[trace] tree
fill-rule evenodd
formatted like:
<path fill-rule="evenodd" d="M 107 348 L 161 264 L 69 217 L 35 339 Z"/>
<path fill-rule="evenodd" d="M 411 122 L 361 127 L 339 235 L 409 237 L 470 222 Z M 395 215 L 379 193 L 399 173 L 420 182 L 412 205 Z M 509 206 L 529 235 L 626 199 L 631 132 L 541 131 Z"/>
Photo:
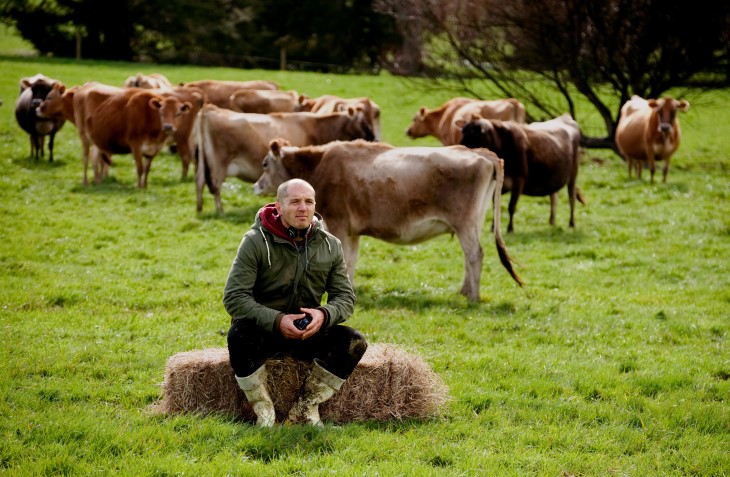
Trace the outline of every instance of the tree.
<path fill-rule="evenodd" d="M 567 110 L 575 117 L 575 94 L 583 95 L 602 117 L 607 133 L 603 138 L 584 138 L 584 147 L 614 148 L 614 133 L 621 105 L 634 94 L 644 97 L 657 97 L 671 88 L 694 85 L 701 78 L 705 87 L 726 86 L 728 82 L 730 31 L 730 3 L 707 0 L 688 2 L 681 0 L 518 0 L 444 1 L 380 0 L 379 9 L 407 18 L 429 34 L 424 51 L 426 70 L 431 72 L 431 83 L 444 84 L 444 78 L 458 81 L 460 91 L 474 94 L 474 77 L 486 80 L 484 85 L 490 94 L 515 97 L 526 104 L 530 118 L 558 116 Z M 549 102 L 545 87 L 559 92 L 562 101 L 557 104 Z M 534 82 L 535 76 L 543 80 L 539 83 Z"/>

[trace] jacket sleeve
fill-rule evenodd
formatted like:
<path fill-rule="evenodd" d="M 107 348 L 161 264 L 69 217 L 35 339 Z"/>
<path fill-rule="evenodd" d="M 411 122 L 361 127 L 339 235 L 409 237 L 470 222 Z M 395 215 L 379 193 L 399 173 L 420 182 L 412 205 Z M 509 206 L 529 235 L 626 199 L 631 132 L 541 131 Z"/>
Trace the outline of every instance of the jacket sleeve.
<path fill-rule="evenodd" d="M 353 288 L 348 276 L 341 242 L 335 238 L 336 248 L 335 259 L 328 278 L 327 289 L 328 298 L 326 304 L 322 306 L 326 311 L 329 318 L 328 327 L 336 325 L 345 321 L 353 314 L 356 298 Z M 335 237 L 331 236 L 330 240 Z"/>
<path fill-rule="evenodd" d="M 267 331 L 273 333 L 273 327 L 277 316 L 280 312 L 262 305 L 255 301 L 253 291 L 257 276 L 259 265 L 259 249 L 254 242 L 260 238 L 254 233 L 248 232 L 243 238 L 229 272 L 224 291 L 223 303 L 226 310 L 234 321 L 242 319 L 255 321 L 258 326 Z"/>

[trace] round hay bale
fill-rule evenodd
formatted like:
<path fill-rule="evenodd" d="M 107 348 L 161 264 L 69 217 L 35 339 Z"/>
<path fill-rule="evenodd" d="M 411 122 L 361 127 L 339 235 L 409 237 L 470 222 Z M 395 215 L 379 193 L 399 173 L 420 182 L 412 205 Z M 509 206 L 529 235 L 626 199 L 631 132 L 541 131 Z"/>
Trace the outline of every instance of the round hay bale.
<path fill-rule="evenodd" d="M 370 420 L 382 421 L 396 419 L 433 417 L 440 414 L 448 400 L 448 390 L 443 382 L 419 356 L 410 354 L 392 344 L 372 344 L 340 390 L 329 400 L 320 406 L 320 414 L 324 422 L 341 423 Z M 254 422 L 255 415 L 244 394 L 237 386 L 226 348 L 213 348 L 180 353 L 171 357 L 166 365 L 162 400 L 155 405 L 156 412 L 167 414 L 186 412 L 205 414 L 215 412 L 230 414 L 244 420 Z M 267 360 L 267 387 L 274 403 L 278 422 L 284 421 L 297 398 L 312 364 L 289 358 Z"/>

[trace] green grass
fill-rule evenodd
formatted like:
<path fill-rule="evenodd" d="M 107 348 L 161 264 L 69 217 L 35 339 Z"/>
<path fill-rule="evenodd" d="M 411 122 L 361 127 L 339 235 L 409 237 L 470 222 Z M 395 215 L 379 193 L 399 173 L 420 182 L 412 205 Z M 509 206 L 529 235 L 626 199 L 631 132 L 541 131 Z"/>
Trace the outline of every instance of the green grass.
<path fill-rule="evenodd" d="M 83 188 L 79 143 L 73 125 L 67 124 L 57 137 L 55 163 L 30 159 L 28 141 L 15 122 L 12 108 L 19 78 L 41 72 L 71 85 L 93 80 L 119 85 L 136 71 L 161 71 L 174 82 L 205 78 L 272 79 L 306 94 L 370 95 L 382 108 L 384 141 L 399 145 L 437 145 L 434 139 L 411 141 L 403 134 L 418 106 L 440 105 L 446 93 L 419 91 L 398 78 L 92 62 L 5 56 L 0 58 L 0 200 L 0 416 L 0 475 L 440 475 L 642 475 L 713 476 L 730 474 L 730 354 L 727 349 L 730 309 L 730 192 L 727 90 L 693 98 L 692 110 L 681 117 L 685 139 L 673 162 L 667 185 L 628 180 L 624 163 L 607 151 L 585 151 L 579 182 L 590 204 L 577 207 L 576 230 L 568 229 L 568 202 L 562 194 L 556 227 L 548 226 L 548 198 L 523 197 L 507 245 L 527 286 L 520 290 L 500 265 L 486 226 L 483 239 L 485 254 L 480 303 L 470 305 L 458 293 L 463 275 L 463 259 L 456 239 L 446 236 L 415 246 L 397 246 L 363 238 L 356 280 L 357 308 L 349 323 L 364 332 L 371 342 L 394 343 L 423 356 L 448 385 L 452 399 L 443 418 L 421 421 L 362 423 L 316 429 L 300 426 L 261 430 L 223 416 L 154 416 L 148 410 L 159 398 L 166 359 L 180 351 L 224 346 L 228 319 L 221 302 L 223 285 L 236 248 L 259 206 L 269 199 L 252 195 L 250 184 L 230 179 L 222 192 L 226 213 L 218 217 L 206 191 L 204 213 L 196 214 L 194 180 L 180 181 L 180 159 L 165 152 L 154 160 L 147 190 L 137 190 L 132 157 L 121 155 L 104 184 Z"/>

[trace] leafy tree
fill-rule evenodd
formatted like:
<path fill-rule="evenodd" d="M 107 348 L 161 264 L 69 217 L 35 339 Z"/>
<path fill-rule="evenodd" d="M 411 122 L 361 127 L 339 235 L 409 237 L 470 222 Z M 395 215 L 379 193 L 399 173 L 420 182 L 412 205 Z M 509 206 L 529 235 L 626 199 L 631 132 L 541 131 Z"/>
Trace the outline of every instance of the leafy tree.
<path fill-rule="evenodd" d="M 701 77 L 705 86 L 727 86 L 730 37 L 730 6 L 729 2 L 669 0 L 518 0 L 507 2 L 500 0 L 469 1 L 465 0 L 380 0 L 378 8 L 419 25 L 419 30 L 427 33 L 423 68 L 432 78 L 429 83 L 444 84 L 443 78 L 459 80 L 461 91 L 474 94 L 474 78 L 489 80 L 483 85 L 491 95 L 515 97 L 524 102 L 532 119 L 557 116 L 567 110 L 575 116 L 575 94 L 584 96 L 602 117 L 607 133 L 603 138 L 585 138 L 584 146 L 614 148 L 614 133 L 621 105 L 634 94 L 644 97 L 657 97 L 671 88 L 696 84 Z M 561 92 L 563 100 L 560 104 L 549 104 L 542 93 L 546 87 Z M 543 80 L 538 83 L 533 80 L 536 75 Z"/>

